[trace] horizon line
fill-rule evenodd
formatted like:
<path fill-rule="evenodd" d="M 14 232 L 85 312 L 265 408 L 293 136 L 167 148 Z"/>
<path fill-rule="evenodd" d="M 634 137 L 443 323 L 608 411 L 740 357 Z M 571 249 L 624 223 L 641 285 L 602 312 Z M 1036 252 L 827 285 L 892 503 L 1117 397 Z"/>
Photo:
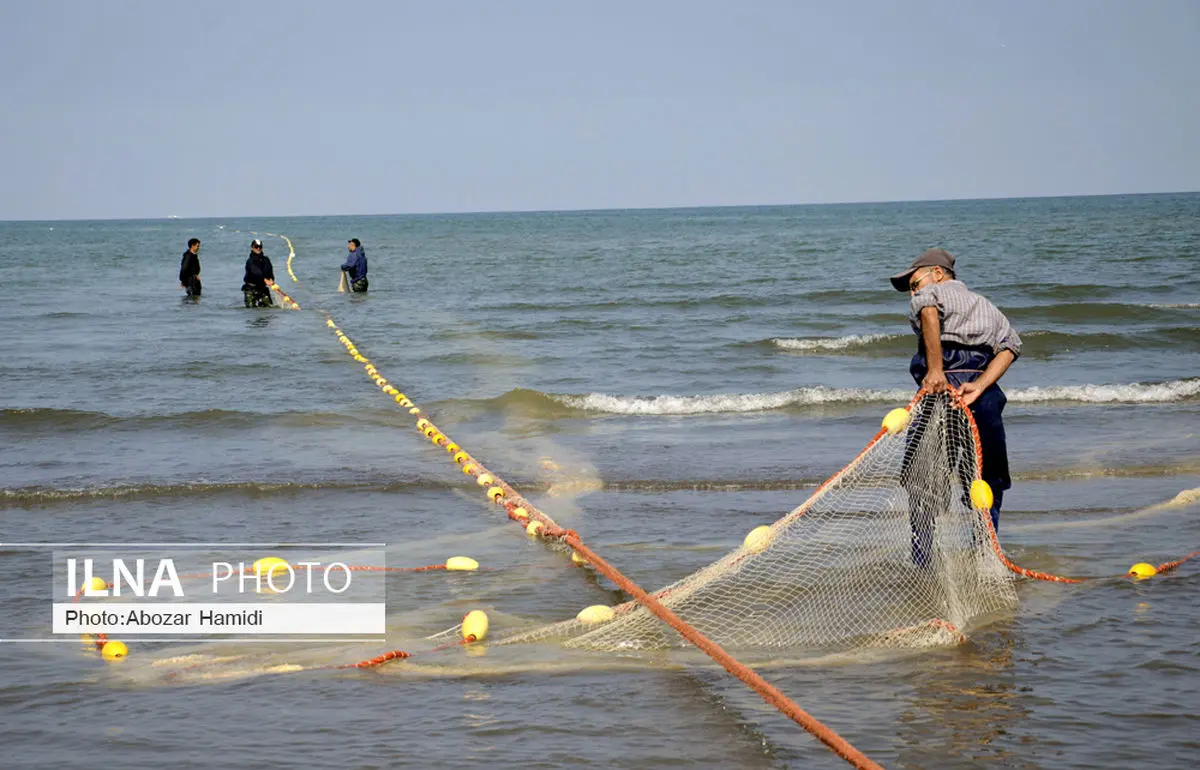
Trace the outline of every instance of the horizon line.
<path fill-rule="evenodd" d="M 166 215 L 138 217 L 80 217 L 17 219 L 0 219 L 0 223 L 8 224 L 48 222 L 187 221 L 227 219 L 279 219 L 321 217 L 390 217 L 459 216 L 513 214 L 559 214 L 637 211 L 676 211 L 726 209 L 875 205 L 917 203 L 990 202 L 1004 201 L 1120 197 L 1138 197 L 1199 194 L 1200 190 L 1165 190 L 1149 192 L 1096 193 L 986 197 L 837 201 L 789 203 L 767 203 L 618 207 L 543 209 L 499 209 L 357 213 L 216 215 L 189 217 Z"/>

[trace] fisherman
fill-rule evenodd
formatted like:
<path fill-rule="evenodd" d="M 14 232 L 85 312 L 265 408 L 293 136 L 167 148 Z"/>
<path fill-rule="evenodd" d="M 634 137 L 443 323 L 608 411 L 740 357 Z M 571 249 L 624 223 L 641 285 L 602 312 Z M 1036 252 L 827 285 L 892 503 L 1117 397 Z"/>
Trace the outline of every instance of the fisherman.
<path fill-rule="evenodd" d="M 272 263 L 263 250 L 263 245 L 260 240 L 256 239 L 251 242 L 251 251 L 245 265 L 244 282 L 242 288 L 246 307 L 270 307 L 274 305 L 271 295 L 270 287 L 274 285 L 274 276 Z"/>
<path fill-rule="evenodd" d="M 202 242 L 197 238 L 191 238 L 188 242 L 188 247 L 182 256 L 179 277 L 181 288 L 185 288 L 187 297 L 197 298 L 201 296 L 202 287 L 200 277 L 201 268 L 198 256 Z"/>
<path fill-rule="evenodd" d="M 358 238 L 352 238 L 347 242 L 349 254 L 340 269 L 344 271 L 352 292 L 357 293 L 367 292 L 369 284 L 367 277 L 368 265 L 364 250 Z"/>
<path fill-rule="evenodd" d="M 993 529 L 997 529 L 1004 491 L 1011 487 L 1005 431 L 1001 415 L 1008 399 L 997 383 L 1021 352 L 1021 339 L 1004 314 L 987 299 L 971 291 L 956 276 L 955 258 L 943 248 L 930 248 L 917 257 L 907 269 L 889 279 L 896 290 L 910 292 L 910 325 L 918 336 L 918 350 L 911 360 L 910 372 L 917 384 L 933 394 L 955 388 L 963 403 L 970 409 L 978 430 L 982 454 L 980 477 L 990 485 L 994 498 L 990 513 Z M 931 512 L 919 503 L 910 507 L 913 529 L 913 556 L 917 564 L 927 563 L 933 530 L 926 521 Z M 922 414 L 914 413 L 912 432 L 923 431 Z M 969 463 L 956 463 L 951 459 L 953 472 Z M 966 447 L 947 446 L 952 455 Z M 969 487 L 971 479 L 960 479 Z M 904 483 L 907 489 L 915 480 Z"/>

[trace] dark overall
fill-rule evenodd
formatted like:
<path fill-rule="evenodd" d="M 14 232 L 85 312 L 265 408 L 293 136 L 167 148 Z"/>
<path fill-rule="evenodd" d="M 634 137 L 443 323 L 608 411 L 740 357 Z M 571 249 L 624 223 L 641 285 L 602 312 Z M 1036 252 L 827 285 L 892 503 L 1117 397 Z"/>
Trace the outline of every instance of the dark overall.
<path fill-rule="evenodd" d="M 200 271 L 200 265 L 198 256 L 192 253 L 189 249 L 182 254 L 179 278 L 181 285 L 185 288 L 187 297 L 200 297 L 202 292 L 202 285 L 199 277 Z"/>
<path fill-rule="evenodd" d="M 993 526 L 997 531 L 1004 490 L 1011 488 L 1005 432 L 1001 416 L 1007 400 L 999 385 L 994 384 L 981 393 L 969 407 L 978 430 L 983 459 L 980 476 L 991 487 L 994 499 L 990 513 Z M 918 492 L 915 483 L 906 483 L 911 455 L 907 453 L 901 472 L 903 486 L 910 491 L 910 517 L 914 563 L 923 566 L 929 562 L 932 545 L 933 515 L 948 500 L 926 499 L 931 494 L 927 491 Z M 948 382 L 956 388 L 979 377 L 994 357 L 988 346 L 968 346 L 943 340 L 943 368 Z M 951 474 L 957 477 L 965 506 L 970 509 L 969 489 L 972 479 L 974 447 L 947 433 L 947 460 Z M 924 399 L 913 411 L 908 441 L 912 445 L 919 443 L 929 419 L 922 407 Z M 926 358 L 923 349 L 912 357 L 910 372 L 919 385 L 928 371 Z"/>
<path fill-rule="evenodd" d="M 359 246 L 347 255 L 346 261 L 340 268 L 345 272 L 347 281 L 353 293 L 363 293 L 368 290 L 369 282 L 367 278 L 368 264 L 364 247 Z"/>
<path fill-rule="evenodd" d="M 242 286 L 245 307 L 251 308 L 274 307 L 271 292 L 266 280 L 274 280 L 273 267 L 268 257 L 264 254 L 257 256 L 252 253 L 246 263 L 244 282 Z"/>

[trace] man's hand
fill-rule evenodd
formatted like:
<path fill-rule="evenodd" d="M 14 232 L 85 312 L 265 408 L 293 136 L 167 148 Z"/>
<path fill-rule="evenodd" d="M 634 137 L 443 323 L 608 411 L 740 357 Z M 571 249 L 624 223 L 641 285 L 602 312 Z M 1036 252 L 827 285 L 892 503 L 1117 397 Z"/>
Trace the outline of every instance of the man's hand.
<path fill-rule="evenodd" d="M 948 387 L 948 383 L 943 371 L 939 370 L 932 370 L 928 371 L 922 382 L 922 387 L 928 391 L 934 393 L 940 393 L 945 391 Z"/>
<path fill-rule="evenodd" d="M 977 400 L 982 393 L 988 386 L 977 380 L 965 383 L 957 390 L 960 396 L 964 405 L 968 406 Z"/>
<path fill-rule="evenodd" d="M 275 281 L 271 279 L 264 279 L 264 283 L 268 286 L 273 286 L 275 285 Z"/>
<path fill-rule="evenodd" d="M 1001 350 L 993 359 L 982 374 L 974 380 L 963 384 L 958 390 L 964 404 L 968 406 L 975 402 L 989 387 L 997 382 L 1004 374 L 1015 359 L 1013 352 L 1009 350 Z"/>

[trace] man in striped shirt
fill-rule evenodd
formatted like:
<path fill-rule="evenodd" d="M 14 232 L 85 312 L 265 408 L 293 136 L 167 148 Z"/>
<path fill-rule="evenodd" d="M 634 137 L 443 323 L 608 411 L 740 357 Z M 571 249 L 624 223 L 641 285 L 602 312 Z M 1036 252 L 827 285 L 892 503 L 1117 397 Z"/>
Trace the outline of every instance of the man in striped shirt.
<path fill-rule="evenodd" d="M 989 300 L 971 291 L 955 277 L 955 259 L 946 249 L 932 248 L 924 252 L 904 271 L 890 278 L 893 288 L 910 293 L 910 322 L 919 339 L 918 351 L 912 358 L 910 372 L 919 385 L 936 394 L 954 386 L 971 411 L 978 428 L 983 457 L 981 476 L 993 490 L 992 524 L 997 529 L 1004 490 L 1011 488 L 1005 433 L 1001 415 L 1007 399 L 997 383 L 1021 352 L 1021 339 L 1004 315 Z M 914 559 L 918 556 L 916 524 L 914 519 Z"/>

